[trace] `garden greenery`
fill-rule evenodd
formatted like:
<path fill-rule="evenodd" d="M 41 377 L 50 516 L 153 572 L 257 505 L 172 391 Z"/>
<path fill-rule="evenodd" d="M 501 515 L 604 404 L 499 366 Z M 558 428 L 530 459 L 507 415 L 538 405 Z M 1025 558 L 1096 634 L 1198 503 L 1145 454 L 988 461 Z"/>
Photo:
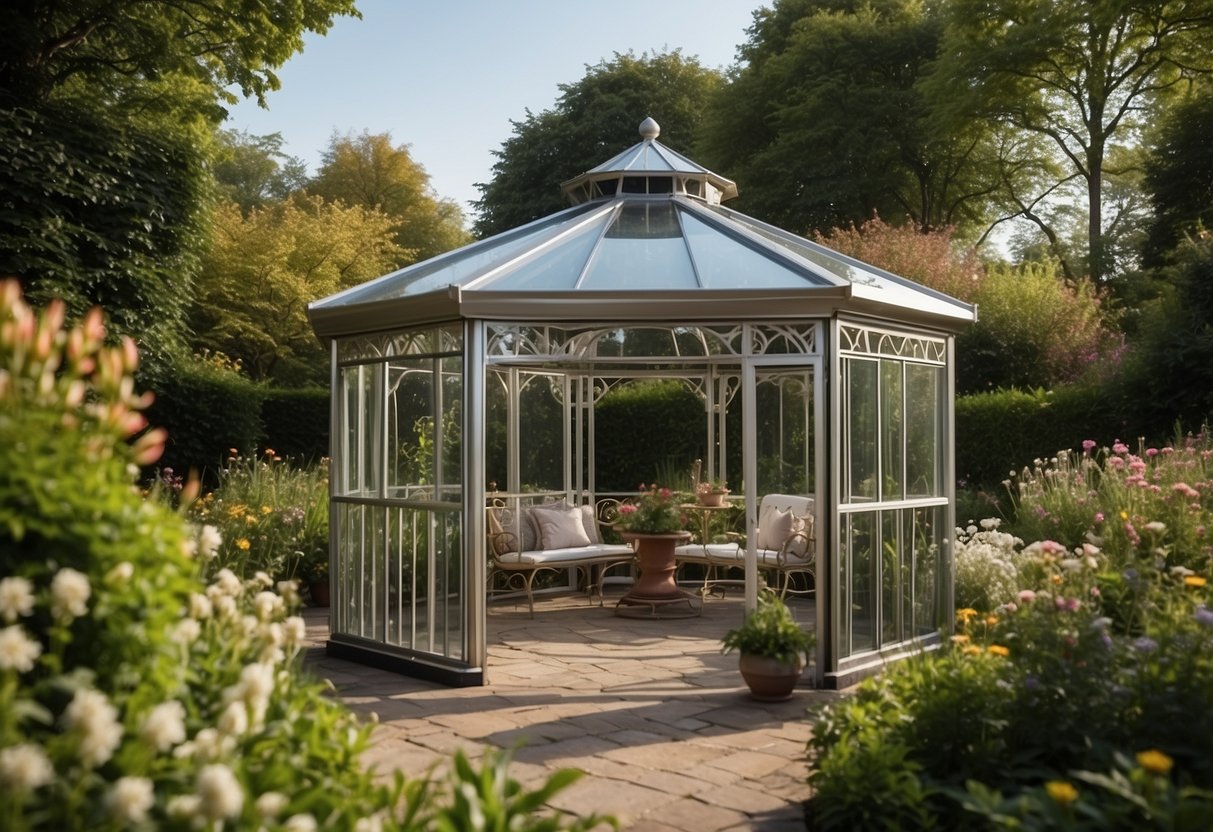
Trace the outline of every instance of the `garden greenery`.
<path fill-rule="evenodd" d="M 55 302 L 40 316 L 26 306 L 15 283 L 0 283 L 0 825 L 6 832 L 139 829 L 380 830 L 464 829 L 487 817 L 500 829 L 585 829 L 601 819 L 570 820 L 540 808 L 578 773 L 562 773 L 530 792 L 507 776 L 503 759 L 490 754 L 477 766 L 459 760 L 447 780 L 377 778 L 359 762 L 371 731 L 302 671 L 299 658 L 306 632 L 294 581 L 279 582 L 243 563 L 244 579 L 222 563 L 236 565 L 240 552 L 212 523 L 194 524 L 162 500 L 146 498 L 133 484 L 141 466 L 154 464 L 166 442 L 163 430 L 147 430 L 133 379 L 138 354 L 129 338 L 107 347 L 100 312 L 93 310 L 74 328 L 64 329 L 65 305 Z M 245 533 L 267 530 L 266 565 L 280 562 L 270 548 L 273 489 L 279 472 L 252 467 L 247 473 L 258 481 L 239 515 L 225 504 L 223 515 Z M 198 484 L 184 483 L 178 498 L 188 506 Z M 172 489 L 177 476 L 162 470 L 162 480 Z"/>
<path fill-rule="evenodd" d="M 1166 447 L 1131 450 L 1120 441 L 1102 448 L 1087 440 L 1081 454 L 1060 454 L 1007 481 L 1015 493 L 1018 521 L 1004 533 L 992 522 L 961 531 L 960 551 L 997 577 L 983 599 L 986 608 L 962 607 L 946 649 L 910 659 L 861 684 L 855 696 L 821 713 L 809 745 L 814 758 L 814 822 L 822 829 L 1206 829 L 1213 825 L 1213 627 L 1208 530 L 1213 519 L 1213 443 L 1203 437 L 1185 437 Z M 1013 567 L 1017 591 L 1006 598 L 1007 565 Z"/>

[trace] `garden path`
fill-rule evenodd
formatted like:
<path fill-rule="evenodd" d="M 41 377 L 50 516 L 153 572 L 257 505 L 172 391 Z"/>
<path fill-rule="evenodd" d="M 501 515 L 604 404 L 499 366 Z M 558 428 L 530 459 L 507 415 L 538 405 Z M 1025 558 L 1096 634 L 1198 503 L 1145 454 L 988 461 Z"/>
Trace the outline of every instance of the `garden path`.
<path fill-rule="evenodd" d="M 604 607 L 589 606 L 583 596 L 537 598 L 534 620 L 527 616 L 525 603 L 496 602 L 489 607 L 489 685 L 455 690 L 325 656 L 321 647 L 328 634 L 327 609 L 306 610 L 311 648 L 306 662 L 313 672 L 332 681 L 340 698 L 357 713 L 376 713 L 381 724 L 365 759 L 379 771 L 421 775 L 457 748 L 476 758 L 489 746 L 515 750 L 510 774 L 532 786 L 561 767 L 581 768 L 587 775 L 554 798 L 551 805 L 569 812 L 615 814 L 624 829 L 640 832 L 712 832 L 716 830 L 804 830 L 803 804 L 808 795 L 804 749 L 812 728 L 806 710 L 837 699 L 839 693 L 812 689 L 805 680 L 787 703 L 760 703 L 750 700 L 736 668 L 737 656 L 720 654 L 720 637 L 743 618 L 740 597 L 710 598 L 701 617 L 679 621 L 615 618 L 609 593 Z M 813 621 L 812 602 L 796 600 L 791 604 L 801 622 Z"/>

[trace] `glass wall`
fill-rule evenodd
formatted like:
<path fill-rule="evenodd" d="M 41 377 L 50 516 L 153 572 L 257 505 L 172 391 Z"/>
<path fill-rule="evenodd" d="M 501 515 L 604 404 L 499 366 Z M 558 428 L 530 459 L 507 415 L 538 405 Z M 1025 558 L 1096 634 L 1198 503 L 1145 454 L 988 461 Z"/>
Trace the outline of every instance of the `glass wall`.
<path fill-rule="evenodd" d="M 414 653 L 458 661 L 466 655 L 464 636 L 464 567 L 462 555 L 462 451 L 463 369 L 461 329 L 447 327 L 408 333 L 391 338 L 353 339 L 338 343 L 339 410 L 333 461 L 334 595 L 330 612 L 333 639 L 365 640 L 398 648 L 402 655 Z"/>
<path fill-rule="evenodd" d="M 842 659 L 893 647 L 933 633 L 944 623 L 947 582 L 941 554 L 948 523 L 947 479 L 942 475 L 945 448 L 943 391 L 946 387 L 946 340 L 840 323 L 840 350 L 842 438 L 839 465 L 840 493 L 840 547 L 835 568 L 838 624 L 837 656 Z"/>

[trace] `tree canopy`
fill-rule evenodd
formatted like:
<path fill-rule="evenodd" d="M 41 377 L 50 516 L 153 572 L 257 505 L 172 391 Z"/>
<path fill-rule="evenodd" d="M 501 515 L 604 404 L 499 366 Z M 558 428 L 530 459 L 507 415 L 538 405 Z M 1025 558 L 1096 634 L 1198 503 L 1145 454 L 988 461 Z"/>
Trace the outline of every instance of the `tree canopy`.
<path fill-rule="evenodd" d="M 649 115 L 661 124 L 661 142 L 680 152 L 690 152 L 702 120 L 706 117 L 710 97 L 723 83 L 723 75 L 676 51 L 656 55 L 615 54 L 614 59 L 589 67 L 580 82 L 559 86 L 561 93 L 554 107 L 512 123 L 513 133 L 494 154 L 497 158 L 490 183 L 477 183 L 482 198 L 474 203 L 480 214 L 473 228 L 478 238 L 508 230 L 567 206 L 559 184 L 608 159 L 639 140 L 638 124 Z"/>
<path fill-rule="evenodd" d="M 1113 148 L 1129 145 L 1157 105 L 1186 80 L 1213 70 L 1213 0 L 949 0 L 944 6 L 948 20 L 943 49 L 935 72 L 937 97 L 965 115 L 996 119 L 1017 131 L 1040 136 L 1051 143 L 1069 178 L 1081 181 L 1087 200 L 1087 272 L 1098 279 L 1106 277 L 1111 269 L 1105 239 L 1105 175 L 1115 172 L 1106 165 Z M 1037 223 L 1053 242 L 1056 233 L 1033 207 L 1035 200 L 1024 200 L 1022 215 Z"/>
<path fill-rule="evenodd" d="M 437 197 L 430 185 L 430 178 L 424 167 L 413 159 L 406 146 L 393 144 L 390 134 L 333 135 L 316 175 L 308 184 L 308 190 L 331 201 L 338 200 L 347 205 L 379 210 L 396 221 L 395 241 L 400 250 L 400 259 L 396 265 L 401 266 L 440 254 L 465 244 L 470 238 L 464 227 L 464 215 L 456 203 Z"/>
<path fill-rule="evenodd" d="M 221 196 L 237 203 L 245 211 L 262 206 L 269 202 L 282 201 L 305 186 L 307 181 L 306 167 L 300 159 L 288 155 L 282 150 L 283 140 L 281 134 L 276 133 L 260 136 L 241 131 L 218 131 L 216 148 L 213 154 L 212 171 Z"/>

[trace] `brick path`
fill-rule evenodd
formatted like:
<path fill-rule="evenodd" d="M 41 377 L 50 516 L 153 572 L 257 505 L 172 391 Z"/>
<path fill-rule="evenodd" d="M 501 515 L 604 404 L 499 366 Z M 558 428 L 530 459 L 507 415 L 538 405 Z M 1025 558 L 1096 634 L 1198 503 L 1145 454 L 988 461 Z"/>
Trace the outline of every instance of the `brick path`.
<path fill-rule="evenodd" d="M 658 621 L 615 617 L 609 593 L 605 608 L 590 606 L 582 596 L 551 597 L 537 602 L 534 620 L 527 617 L 525 603 L 497 602 L 489 607 L 489 685 L 476 688 L 451 689 L 324 656 L 320 649 L 311 650 L 307 663 L 317 674 L 333 682 L 341 699 L 357 712 L 377 714 L 381 724 L 366 759 L 379 770 L 421 774 L 436 763 L 441 771 L 448 753 L 459 747 L 475 758 L 488 746 L 515 750 L 511 776 L 531 785 L 560 767 L 581 768 L 587 775 L 553 799 L 553 807 L 571 812 L 614 814 L 623 828 L 643 832 L 738 830 L 804 830 L 803 803 L 808 794 L 803 748 L 812 728 L 805 711 L 838 698 L 838 693 L 815 690 L 803 683 L 789 702 L 764 704 L 750 700 L 736 668 L 737 656 L 719 653 L 722 633 L 742 620 L 740 598 L 708 599 L 702 618 Z M 308 609 L 309 636 L 319 645 L 327 636 L 327 610 Z M 812 621 L 812 602 L 792 604 L 800 621 Z"/>

